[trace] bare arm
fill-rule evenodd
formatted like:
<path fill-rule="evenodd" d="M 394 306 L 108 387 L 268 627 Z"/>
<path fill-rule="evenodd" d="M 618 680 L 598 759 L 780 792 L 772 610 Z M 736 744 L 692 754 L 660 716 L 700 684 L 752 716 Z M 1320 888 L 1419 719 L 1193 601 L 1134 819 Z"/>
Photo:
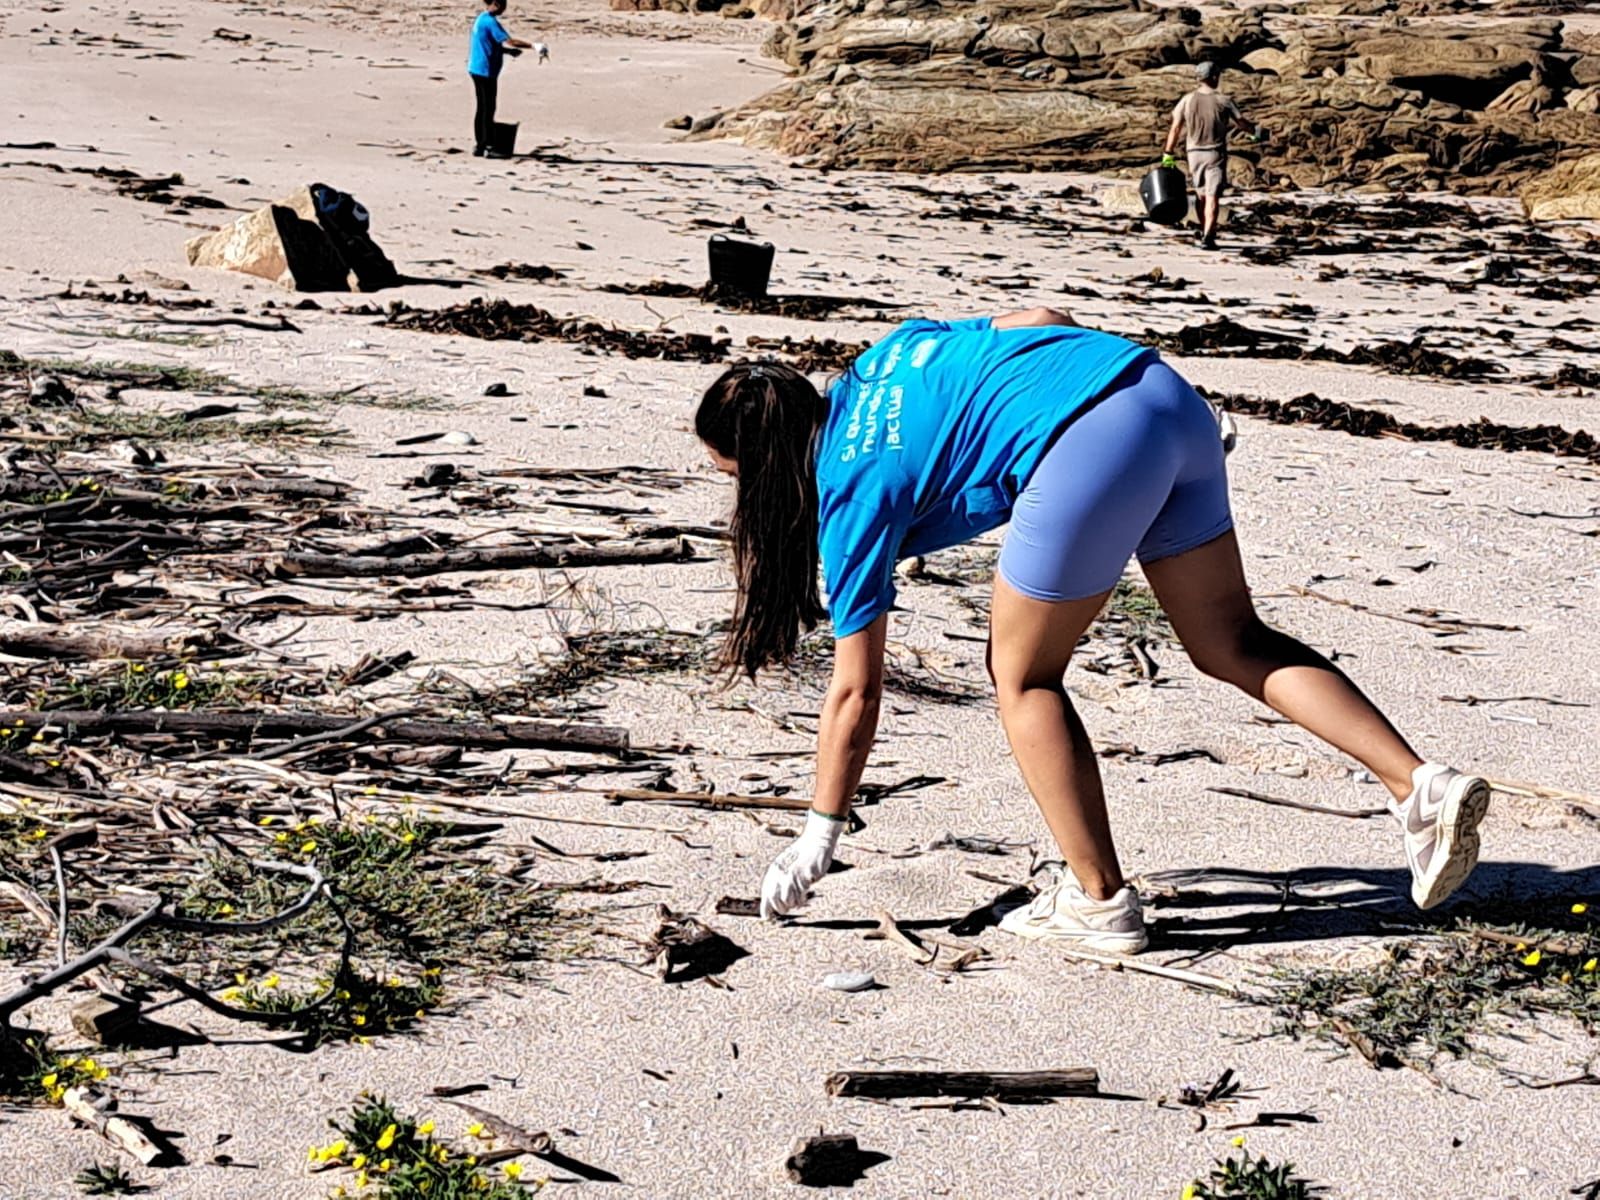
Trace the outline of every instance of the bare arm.
<path fill-rule="evenodd" d="M 1164 154 L 1171 154 L 1175 152 L 1183 135 L 1183 123 L 1181 118 L 1176 112 L 1171 122 L 1163 150 Z"/>
<path fill-rule="evenodd" d="M 519 50 L 525 50 L 533 48 L 533 43 L 520 39 L 508 37 L 502 44 L 504 47 Z"/>
<path fill-rule="evenodd" d="M 815 811 L 842 819 L 847 815 L 876 736 L 882 694 L 887 618 L 885 613 L 865 629 L 836 642 L 833 674 L 822 710 L 819 732 L 816 787 L 813 805 Z"/>
<path fill-rule="evenodd" d="M 1048 307 L 1037 307 L 999 315 L 993 318 L 992 327 L 1000 330 L 1046 326 L 1074 326 L 1078 324 L 1068 312 Z"/>

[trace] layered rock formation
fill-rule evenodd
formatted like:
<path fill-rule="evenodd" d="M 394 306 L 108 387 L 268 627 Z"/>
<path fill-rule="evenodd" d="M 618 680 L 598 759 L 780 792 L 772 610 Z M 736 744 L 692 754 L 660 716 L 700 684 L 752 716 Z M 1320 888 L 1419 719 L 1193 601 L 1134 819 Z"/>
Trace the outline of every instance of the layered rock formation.
<path fill-rule="evenodd" d="M 1141 0 L 820 0 L 773 30 L 766 51 L 791 67 L 796 77 L 751 104 L 727 114 L 695 136 L 735 137 L 828 167 L 929 171 L 1011 169 L 1110 171 L 1147 167 L 1158 155 L 1173 104 L 1193 86 L 1192 64 L 1209 58 L 1232 66 L 1222 85 L 1270 134 L 1264 146 L 1239 146 L 1231 165 L 1236 184 L 1260 188 L 1363 186 L 1511 193 L 1583 149 L 1600 151 L 1600 59 L 1581 42 L 1565 43 L 1562 23 L 1554 18 L 1475 20 L 1400 13 L 1484 12 L 1465 0 L 1308 0 L 1298 5 L 1243 8 L 1205 19 L 1194 8 L 1157 6 Z"/>

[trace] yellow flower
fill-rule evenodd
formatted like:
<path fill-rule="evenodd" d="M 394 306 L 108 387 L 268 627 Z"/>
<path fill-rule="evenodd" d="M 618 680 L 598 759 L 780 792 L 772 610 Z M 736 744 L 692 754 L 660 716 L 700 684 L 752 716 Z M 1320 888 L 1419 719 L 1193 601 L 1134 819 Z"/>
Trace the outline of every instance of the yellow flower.
<path fill-rule="evenodd" d="M 60 760 L 56 759 L 49 760 L 49 765 L 53 768 L 58 768 L 62 765 Z"/>
<path fill-rule="evenodd" d="M 273 973 L 261 981 L 263 987 L 270 989 L 275 989 L 279 987 L 281 981 L 278 973 Z"/>
<path fill-rule="evenodd" d="M 417 1135 L 426 1136 L 432 1133 L 435 1128 L 435 1123 L 431 1120 L 425 1120 L 416 1127 Z"/>
<path fill-rule="evenodd" d="M 133 673 L 138 674 L 144 673 L 146 669 L 142 664 L 135 664 L 132 668 Z"/>
<path fill-rule="evenodd" d="M 363 1015 L 357 1014 L 352 1017 L 352 1022 L 356 1027 L 364 1026 L 368 1019 Z"/>
<path fill-rule="evenodd" d="M 236 972 L 235 977 L 236 982 L 241 986 L 248 984 L 248 978 L 246 973 L 242 972 Z"/>
<path fill-rule="evenodd" d="M 321 1152 L 319 1148 L 315 1146 L 308 1147 L 308 1161 L 314 1162 L 319 1161 Z"/>
<path fill-rule="evenodd" d="M 280 832 L 275 835 L 274 842 L 280 844 L 287 843 L 289 839 L 289 834 L 286 832 Z"/>
<path fill-rule="evenodd" d="M 1243 1147 L 1246 1143 L 1246 1139 L 1242 1134 L 1232 1139 L 1232 1144 L 1236 1147 Z"/>
<path fill-rule="evenodd" d="M 1524 966 L 1535 967 L 1542 961 L 1542 953 L 1538 948 L 1525 955 L 1521 960 Z"/>
<path fill-rule="evenodd" d="M 367 1159 L 365 1155 L 357 1153 L 352 1159 L 349 1165 L 353 1169 L 359 1170 L 366 1165 Z"/>
<path fill-rule="evenodd" d="M 93 1078 L 97 1081 L 102 1081 L 109 1077 L 110 1071 L 108 1067 L 100 1066 L 93 1071 Z"/>
<path fill-rule="evenodd" d="M 414 1013 L 414 1019 L 420 1020 L 425 1017 L 425 1010 L 418 1008 Z"/>
<path fill-rule="evenodd" d="M 222 903 L 217 910 L 218 915 L 229 915 L 233 914 L 234 910 L 233 906 L 228 903 Z"/>
<path fill-rule="evenodd" d="M 58 1075 L 53 1072 L 43 1076 L 40 1080 L 40 1085 L 47 1089 L 54 1087 L 58 1081 Z"/>
<path fill-rule="evenodd" d="M 173 678 L 173 685 L 176 690 L 185 690 L 189 685 L 189 678 L 185 673 L 179 672 Z"/>
<path fill-rule="evenodd" d="M 417 835 L 412 831 L 406 831 L 401 837 L 401 841 L 406 844 L 409 844 L 415 841 Z"/>
<path fill-rule="evenodd" d="M 377 795 L 379 790 L 375 785 L 369 785 L 366 789 L 365 787 L 363 794 L 369 796 Z"/>
<path fill-rule="evenodd" d="M 466 1132 L 469 1136 L 476 1137 L 482 1137 L 485 1128 L 481 1122 L 475 1122 L 469 1125 Z"/>
<path fill-rule="evenodd" d="M 375 1143 L 378 1150 L 387 1150 L 391 1148 L 394 1142 L 397 1131 L 397 1124 L 390 1123 L 382 1132 Z M 379 1169 L 386 1170 L 386 1165 Z"/>
<path fill-rule="evenodd" d="M 364 1171 L 358 1171 L 355 1180 L 357 1188 L 365 1188 L 368 1183 L 368 1174 Z"/>
<path fill-rule="evenodd" d="M 1582 970 L 1586 972 L 1594 972 L 1600 965 L 1600 958 L 1592 958 L 1583 964 Z"/>
<path fill-rule="evenodd" d="M 1586 903 L 1576 903 L 1571 906 L 1571 912 L 1576 915 L 1581 915 L 1587 912 L 1588 907 Z"/>
<path fill-rule="evenodd" d="M 268 815 L 260 818 L 258 824 L 263 827 L 269 826 L 275 822 L 276 818 L 274 816 Z"/>
<path fill-rule="evenodd" d="M 97 1069 L 97 1065 L 92 1058 L 84 1058 L 77 1064 L 86 1072 L 92 1073 Z"/>
<path fill-rule="evenodd" d="M 1195 1200 L 1197 1190 L 1194 1183 L 1188 1183 L 1184 1188 L 1181 1194 L 1180 1200 Z"/>
<path fill-rule="evenodd" d="M 234 1003 L 240 999 L 241 993 L 239 989 L 235 988 L 227 988 L 220 995 L 220 999 L 226 1003 Z"/>
<path fill-rule="evenodd" d="M 378 1172 L 388 1172 L 392 1166 L 392 1160 L 388 1158 L 383 1158 L 377 1167 Z M 394 1127 L 392 1125 L 389 1130 L 392 1131 Z"/>
<path fill-rule="evenodd" d="M 41 827 L 34 830 L 30 836 L 35 840 L 42 840 L 48 836 L 47 830 Z"/>
<path fill-rule="evenodd" d="M 523 1171 L 521 1164 L 514 1162 L 508 1162 L 502 1166 L 502 1170 L 506 1177 L 513 1180 L 519 1179 Z"/>
<path fill-rule="evenodd" d="M 299 848 L 300 854 L 309 854 L 315 852 L 317 845 L 316 841 L 312 840 L 306 840 Z"/>

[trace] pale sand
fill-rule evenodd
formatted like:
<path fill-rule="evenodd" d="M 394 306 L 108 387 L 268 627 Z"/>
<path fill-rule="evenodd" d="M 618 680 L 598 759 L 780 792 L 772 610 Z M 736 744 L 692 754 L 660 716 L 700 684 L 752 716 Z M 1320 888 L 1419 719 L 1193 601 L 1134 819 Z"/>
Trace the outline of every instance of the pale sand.
<path fill-rule="evenodd" d="M 490 292 L 646 328 L 873 336 L 882 325 L 790 322 L 582 291 L 582 284 L 704 277 L 702 219 L 744 217 L 779 245 L 778 287 L 889 297 L 933 313 L 969 313 L 1058 300 L 1063 281 L 1102 288 L 1159 264 L 1216 297 L 1246 297 L 1235 319 L 1290 299 L 1316 306 L 1315 332 L 1340 346 L 1433 323 L 1496 329 L 1507 318 L 1600 317 L 1600 303 L 1530 305 L 1487 288 L 1467 297 L 1361 279 L 1319 284 L 1312 265 L 1268 268 L 1200 254 L 1167 233 L 1062 237 L 920 219 L 932 201 L 902 189 L 912 183 L 1018 202 L 1078 179 L 820 177 L 730 145 L 673 144 L 661 121 L 735 103 L 768 85 L 753 24 L 618 16 L 567 3 L 549 26 L 514 11 L 511 24 L 552 42 L 552 64 L 514 63 L 503 89 L 503 114 L 574 163 L 487 164 L 456 153 L 471 120 L 459 12 L 406 3 L 371 11 L 167 1 L 139 21 L 75 0 L 54 11 L 0 3 L 0 104 L 7 141 L 97 145 L 99 151 L 3 151 L 0 162 L 0 344 L 20 353 L 196 363 L 251 381 L 439 396 L 451 412 L 336 409 L 357 446 L 304 464 L 397 503 L 415 462 L 366 457 L 406 434 L 461 427 L 484 442 L 472 463 L 652 463 L 700 477 L 656 506 L 668 518 L 715 518 L 729 499 L 687 432 L 692 400 L 713 369 L 388 331 L 336 313 L 294 313 L 303 336 L 224 331 L 210 349 L 119 340 L 136 310 L 44 298 L 67 282 L 161 275 L 256 309 L 275 289 L 183 266 L 181 241 L 228 214 L 180 217 L 21 161 L 182 172 L 191 188 L 244 208 L 315 178 L 351 190 L 373 210 L 376 236 L 404 271 L 448 277 L 513 259 L 569 270 L 566 286 L 495 285 Z M 1312 1110 L 1321 1124 L 1249 1133 L 1253 1148 L 1292 1160 L 1341 1200 L 1556 1196 L 1598 1174 L 1595 1107 L 1582 1088 L 1527 1093 L 1470 1064 L 1441 1068 L 1459 1093 L 1261 1034 L 1267 1016 L 1148 977 L 1100 974 L 987 932 L 994 967 L 946 981 L 861 935 L 876 904 L 910 920 L 960 914 L 996 893 L 969 868 L 1021 879 L 1027 856 L 891 855 L 947 832 L 1046 841 L 988 708 L 951 709 L 891 698 L 871 780 L 936 773 L 950 782 L 876 806 L 799 928 L 710 917 L 752 954 L 727 973 L 733 991 L 668 987 L 606 962 L 560 968 L 551 987 L 485 997 L 411 1037 L 299 1056 L 241 1044 L 194 1049 L 131 1082 L 129 1107 L 180 1133 L 193 1166 L 142 1176 L 162 1198 L 312 1197 L 327 1187 L 304 1173 L 305 1147 L 366 1087 L 459 1133 L 467 1119 L 425 1096 L 434 1084 L 494 1083 L 476 1102 L 528 1127 L 575 1130 L 560 1146 L 619 1175 L 636 1195 L 730 1197 L 788 1193 L 776 1165 L 796 1134 L 846 1130 L 891 1158 L 856 1188 L 864 1196 L 1169 1198 L 1230 1146 L 1219 1121 L 1197 1134 L 1192 1114 L 1134 1102 L 1074 1101 L 998 1114 L 914 1111 L 825 1098 L 827 1072 L 876 1062 L 1004 1069 L 1096 1064 L 1109 1091 L 1153 1098 L 1232 1066 L 1270 1110 Z M 1247 420 L 1232 466 L 1237 519 L 1254 582 L 1271 617 L 1342 660 L 1427 754 L 1497 774 L 1593 793 L 1594 709 L 1440 704 L 1439 696 L 1534 694 L 1597 702 L 1597 555 L 1589 521 L 1521 518 L 1512 509 L 1581 515 L 1597 505 L 1596 470 L 1577 461 L 1371 440 Z M 1157 652 L 1168 687 L 1130 687 L 1078 670 L 1070 680 L 1094 737 L 1157 752 L 1205 746 L 1226 764 L 1104 765 L 1121 848 L 1131 872 L 1209 872 L 1217 909 L 1157 900 L 1157 919 L 1237 922 L 1275 911 L 1286 871 L 1300 893 L 1404 915 L 1404 869 L 1391 825 L 1316 817 L 1205 793 L 1220 785 L 1351 807 L 1379 802 L 1336 755 L 1194 673 L 1175 650 Z M 592 799 L 536 796 L 529 809 L 688 827 L 689 838 L 536 826 L 559 846 L 650 850 L 611 874 L 665 884 L 642 897 L 706 913 L 720 894 L 751 895 L 779 841 L 746 817 L 605 809 Z M 1181 362 L 1195 381 L 1255 394 L 1381 401 L 1406 420 L 1595 423 L 1591 397 L 1393 377 L 1314 364 Z M 625 683 L 604 696 L 606 721 L 632 727 L 638 743 L 695 743 L 700 772 L 726 791 L 751 771 L 804 789 L 809 760 L 747 757 L 809 742 L 696 687 Z M 431 663 L 527 659 L 551 618 L 479 612 L 374 624 L 315 620 L 291 644 L 342 662 L 403 645 Z M 1545 802 L 1499 802 L 1473 893 L 1593 891 L 1596 834 Z M 73 1172 L 112 1153 L 53 1111 L 8 1116 L 0 1195 L 25 1200 L 68 1197 Z M 712 563 L 595 573 L 592 584 L 640 619 L 688 629 L 727 611 L 726 568 Z M 978 634 L 945 588 L 908 584 L 891 636 L 963 680 L 982 680 L 981 646 L 945 633 Z M 1304 914 L 1205 966 L 1228 976 L 1293 951 L 1325 961 L 1367 943 L 1364 917 Z M 1526 629 L 1455 638 L 1478 652 L 1445 655 L 1431 631 L 1281 594 L 1320 575 L 1322 591 L 1391 612 L 1427 606 Z M 1082 319 L 1125 331 L 1175 327 L 1207 315 L 1193 306 L 1067 300 Z M 1577 1035 L 1500 1048 L 1526 1069 L 1568 1075 L 1593 1047 Z M 734 692 L 769 713 L 815 712 L 818 695 L 773 681 Z M 45 42 L 71 28 L 124 35 L 187 60 Z M 887 989 L 848 997 L 818 989 L 821 975 L 844 966 L 874 970 Z M 408 287 L 409 304 L 447 304 L 483 290 Z M 1593 360 L 1539 350 L 1517 372 Z M 1035 274 L 1037 287 L 1003 292 L 976 279 Z M 207 38 L 220 24 L 257 34 L 246 48 Z M 524 574 L 494 589 L 523 597 L 542 586 Z M 64 1004 L 33 1009 L 42 1023 L 64 1029 Z M 252 1170 L 205 1165 L 221 1149 Z M 644 911 L 608 918 L 642 931 Z M 481 397 L 499 379 L 516 398 Z M 585 873 L 552 859 L 551 878 Z"/>

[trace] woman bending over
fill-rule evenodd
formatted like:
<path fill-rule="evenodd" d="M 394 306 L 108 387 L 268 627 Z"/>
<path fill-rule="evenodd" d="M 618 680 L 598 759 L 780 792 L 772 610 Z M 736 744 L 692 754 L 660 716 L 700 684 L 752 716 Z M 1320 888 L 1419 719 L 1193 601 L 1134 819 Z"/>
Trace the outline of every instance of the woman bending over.
<path fill-rule="evenodd" d="M 1363 764 L 1391 793 L 1419 908 L 1434 907 L 1462 885 L 1476 864 L 1490 790 L 1484 780 L 1423 760 L 1341 670 L 1306 645 L 1265 625 L 1255 612 L 1232 527 L 1223 450 L 1212 408 L 1153 351 L 1041 308 L 991 319 L 907 322 L 863 353 L 823 396 L 796 370 L 776 363 L 736 364 L 705 393 L 695 427 L 716 466 L 737 479 L 731 537 L 739 594 L 726 649 L 729 666 L 749 674 L 792 658 L 800 633 L 830 615 L 836 639 L 832 679 L 821 715 L 814 801 L 801 836 L 769 867 L 762 888 L 763 916 L 790 914 L 826 873 L 875 737 L 882 691 L 887 615 L 895 600 L 894 563 L 965 542 L 1009 520 L 993 590 L 987 661 L 1002 721 L 1018 764 L 1071 872 L 1000 923 L 1022 937 L 1069 939 L 1086 947 L 1132 953 L 1147 945 L 1139 897 L 1126 883 L 1114 849 L 1095 752 L 1063 684 L 1070 657 L 1134 554 L 1195 667 L 1244 691 Z M 819 601 L 818 560 L 826 581 L 827 609 Z"/>

